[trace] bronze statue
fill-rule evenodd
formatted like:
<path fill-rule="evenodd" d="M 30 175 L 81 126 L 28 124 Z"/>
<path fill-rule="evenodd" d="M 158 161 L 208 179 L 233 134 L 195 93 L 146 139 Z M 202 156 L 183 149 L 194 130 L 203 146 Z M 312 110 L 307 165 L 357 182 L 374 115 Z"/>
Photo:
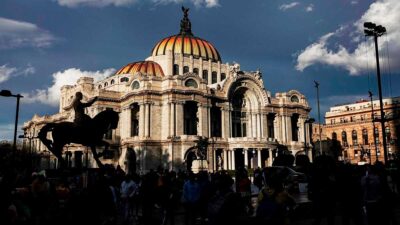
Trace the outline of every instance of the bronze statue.
<path fill-rule="evenodd" d="M 108 132 L 110 129 L 114 129 L 118 126 L 119 117 L 118 113 L 112 110 L 106 110 L 99 113 L 92 119 L 84 113 L 84 108 L 92 105 L 97 99 L 97 97 L 86 103 L 81 103 L 82 93 L 77 92 L 73 102 L 69 108 L 73 107 L 75 111 L 75 118 L 73 123 L 71 122 L 49 123 L 44 126 L 40 131 L 38 135 L 39 138 L 46 147 L 57 157 L 62 168 L 66 166 L 65 162 L 62 156 L 63 147 L 67 144 L 75 143 L 90 147 L 92 151 L 93 156 L 99 167 L 103 167 L 99 159 L 99 156 L 96 151 L 96 146 L 105 146 L 105 150 L 109 148 L 109 143 L 103 140 L 104 134 Z M 52 140 L 47 139 L 48 132 L 51 132 L 52 136 Z"/>
<path fill-rule="evenodd" d="M 186 8 L 182 6 L 182 11 L 184 14 L 184 16 L 182 20 L 180 26 L 181 24 L 180 34 L 192 35 L 191 27 L 191 23 L 188 17 L 188 14 L 189 8 Z"/>
<path fill-rule="evenodd" d="M 90 116 L 86 115 L 84 111 L 85 107 L 89 107 L 97 100 L 97 96 L 86 103 L 82 103 L 81 101 L 83 97 L 82 93 L 80 92 L 76 92 L 75 97 L 71 105 L 73 107 L 75 114 L 74 123 L 78 126 L 84 127 L 85 125 L 89 125 L 91 120 Z"/>

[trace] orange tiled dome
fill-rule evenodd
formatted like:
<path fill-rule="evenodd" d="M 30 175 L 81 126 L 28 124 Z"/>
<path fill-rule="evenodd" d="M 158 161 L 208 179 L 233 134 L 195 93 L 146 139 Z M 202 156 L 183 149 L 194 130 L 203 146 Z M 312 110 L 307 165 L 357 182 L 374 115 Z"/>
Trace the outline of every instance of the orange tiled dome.
<path fill-rule="evenodd" d="M 115 75 L 124 74 L 135 74 L 136 72 L 140 72 L 147 75 L 154 76 L 163 77 L 164 73 L 160 65 L 157 63 L 153 61 L 138 61 L 140 62 L 135 62 L 128 64 L 117 71 Z"/>
<path fill-rule="evenodd" d="M 182 7 L 182 11 L 184 12 L 184 16 L 182 20 L 180 25 L 181 29 L 179 34 L 168 37 L 163 39 L 157 43 L 154 47 L 152 51 L 152 56 L 165 55 L 168 50 L 171 50 L 173 54 L 178 53 L 188 56 L 192 55 L 194 58 L 198 58 L 202 57 L 204 60 L 221 61 L 220 55 L 215 47 L 209 42 L 200 38 L 196 37 L 192 34 L 191 27 L 191 23 L 188 17 L 188 13 L 189 9 Z"/>
<path fill-rule="evenodd" d="M 204 60 L 221 61 L 220 55 L 215 47 L 211 43 L 207 41 L 189 34 L 177 34 L 179 35 L 174 35 L 163 39 L 156 44 L 152 51 L 153 56 L 161 55 L 165 55 L 168 50 L 172 50 L 172 53 L 180 53 L 184 55 L 191 55 L 195 58 L 202 57 Z"/>

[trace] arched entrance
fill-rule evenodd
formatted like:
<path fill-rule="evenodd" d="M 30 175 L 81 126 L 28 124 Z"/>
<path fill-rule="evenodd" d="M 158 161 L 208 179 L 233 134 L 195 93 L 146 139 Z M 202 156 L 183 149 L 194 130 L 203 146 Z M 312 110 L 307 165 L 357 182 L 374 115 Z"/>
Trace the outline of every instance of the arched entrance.
<path fill-rule="evenodd" d="M 186 152 L 184 156 L 185 164 L 186 162 L 186 167 L 187 171 L 192 171 L 193 161 L 198 159 L 196 154 L 197 149 L 194 147 L 191 148 L 189 148 Z"/>

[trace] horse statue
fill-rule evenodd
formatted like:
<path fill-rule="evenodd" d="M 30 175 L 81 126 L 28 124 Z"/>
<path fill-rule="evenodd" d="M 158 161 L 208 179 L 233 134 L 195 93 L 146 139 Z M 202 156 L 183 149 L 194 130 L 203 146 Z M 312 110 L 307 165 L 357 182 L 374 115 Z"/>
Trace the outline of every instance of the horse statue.
<path fill-rule="evenodd" d="M 96 151 L 96 146 L 105 146 L 105 150 L 109 148 L 109 143 L 103 140 L 104 134 L 108 132 L 111 129 L 116 129 L 119 119 L 118 113 L 112 110 L 106 110 L 99 113 L 84 126 L 78 126 L 74 123 L 70 122 L 50 123 L 46 124 L 39 132 L 38 137 L 42 142 L 58 159 L 62 168 L 66 168 L 66 163 L 62 156 L 63 147 L 67 144 L 74 143 L 90 147 L 94 158 L 99 167 L 102 169 L 103 165 L 99 159 L 99 155 Z M 51 132 L 53 141 L 47 139 L 48 132 Z"/>

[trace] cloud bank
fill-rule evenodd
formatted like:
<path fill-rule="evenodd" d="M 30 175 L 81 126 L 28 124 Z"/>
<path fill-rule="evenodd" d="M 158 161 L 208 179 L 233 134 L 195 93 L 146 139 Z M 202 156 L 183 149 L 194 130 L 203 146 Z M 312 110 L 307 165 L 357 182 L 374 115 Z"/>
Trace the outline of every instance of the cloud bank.
<path fill-rule="evenodd" d="M 389 65 L 396 69 L 400 69 L 400 12 L 400 1 L 396 0 L 378 0 L 370 5 L 368 9 L 359 20 L 347 27 L 343 26 L 334 31 L 324 35 L 316 42 L 308 46 L 298 54 L 296 69 L 302 71 L 308 67 L 317 64 L 324 64 L 345 69 L 352 75 L 357 75 L 362 73 L 369 69 L 373 69 L 376 67 L 375 58 L 374 44 L 371 37 L 364 40 L 364 30 L 363 26 L 364 22 L 373 22 L 385 26 L 388 32 L 386 35 L 379 38 L 379 47 L 381 55 L 381 65 Z M 387 51 L 387 45 L 390 49 L 389 54 L 382 54 Z M 349 42 L 354 48 L 345 47 Z M 340 37 L 342 41 L 331 40 Z M 351 33 L 349 30 L 355 30 Z"/>
<path fill-rule="evenodd" d="M 22 47 L 34 47 L 41 48 L 48 47 L 52 45 L 56 39 L 50 32 L 40 28 L 36 25 L 32 23 L 21 21 L 14 20 L 0 17 L 0 49 L 6 49 Z"/>
<path fill-rule="evenodd" d="M 89 77 L 93 78 L 95 82 L 103 79 L 111 75 L 116 71 L 112 68 L 105 69 L 101 71 L 83 71 L 79 69 L 75 68 L 70 68 L 63 71 L 59 71 L 52 74 L 53 80 L 51 86 L 46 89 L 38 89 L 31 93 L 23 93 L 22 95 L 24 96 L 23 101 L 26 103 L 39 103 L 46 104 L 52 106 L 58 106 L 60 97 L 60 90 L 62 86 L 67 85 L 74 85 L 79 78 L 84 77 Z"/>

